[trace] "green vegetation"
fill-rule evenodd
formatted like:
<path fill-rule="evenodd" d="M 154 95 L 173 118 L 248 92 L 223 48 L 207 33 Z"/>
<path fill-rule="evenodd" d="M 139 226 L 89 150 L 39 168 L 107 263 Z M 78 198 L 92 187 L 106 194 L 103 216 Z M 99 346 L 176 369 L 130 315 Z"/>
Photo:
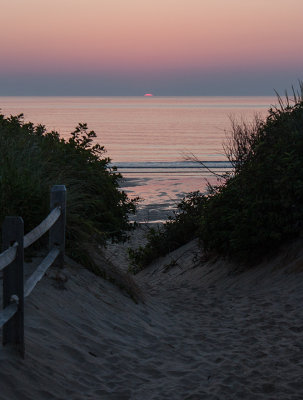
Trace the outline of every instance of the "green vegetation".
<path fill-rule="evenodd" d="M 49 195 L 51 186 L 55 184 L 64 184 L 67 188 L 67 253 L 75 259 L 94 269 L 94 265 L 86 250 L 87 243 L 104 244 L 106 239 L 110 238 L 118 240 L 123 238 L 125 231 L 131 227 L 128 221 L 128 214 L 136 211 L 136 200 L 129 200 L 126 194 L 118 189 L 118 182 L 121 175 L 116 173 L 114 168 L 110 168 L 110 159 L 104 156 L 105 148 L 97 144 L 93 145 L 92 142 L 96 135 L 94 131 L 88 131 L 86 124 L 79 124 L 68 140 L 61 139 L 57 132 L 46 132 L 44 126 L 23 122 L 23 114 L 7 118 L 0 114 L 0 224 L 6 215 L 19 215 L 23 217 L 26 233 L 43 220 L 49 212 Z"/>
<path fill-rule="evenodd" d="M 150 231 L 147 247 L 130 251 L 131 266 L 135 272 L 145 267 L 153 258 L 164 254 L 172 249 L 177 247 L 194 237 L 200 237 L 206 253 L 219 255 L 248 264 L 254 263 L 275 250 L 283 243 L 293 240 L 302 234 L 303 220 L 303 88 L 301 83 L 301 93 L 294 96 L 293 103 L 287 96 L 285 101 L 278 97 L 280 106 L 269 110 L 268 117 L 263 121 L 256 117 L 254 124 L 232 124 L 232 134 L 225 146 L 225 153 L 234 166 L 234 171 L 225 177 L 221 185 L 214 187 L 210 186 L 208 194 L 194 193 L 188 195 L 179 206 L 174 219 L 170 221 L 156 231 Z"/>
<path fill-rule="evenodd" d="M 206 202 L 206 198 L 199 191 L 188 194 L 180 203 L 177 210 L 174 213 L 174 217 L 169 217 L 168 221 L 163 226 L 159 226 L 156 228 L 150 228 L 147 234 L 147 242 L 146 246 L 141 246 L 137 249 L 128 249 L 130 264 L 129 271 L 136 273 L 144 268 L 155 259 L 164 255 L 190 241 L 198 235 L 200 215 L 203 213 L 203 208 Z"/>

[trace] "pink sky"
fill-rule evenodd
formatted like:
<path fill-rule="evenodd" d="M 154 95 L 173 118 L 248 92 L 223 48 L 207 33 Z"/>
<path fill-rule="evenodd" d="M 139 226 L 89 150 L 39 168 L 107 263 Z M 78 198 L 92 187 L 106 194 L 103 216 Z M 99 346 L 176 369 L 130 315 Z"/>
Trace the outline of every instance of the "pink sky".
<path fill-rule="evenodd" d="M 284 87 L 302 77 L 303 65 L 302 40 L 303 36 L 303 0 L 110 0 L 2 0 L 0 20 L 0 82 L 2 87 L 13 79 L 20 83 L 24 79 L 37 75 L 41 79 L 63 79 L 67 76 L 84 80 L 90 77 L 104 79 L 115 78 L 113 92 L 119 90 L 119 83 L 127 91 L 127 79 L 134 87 L 136 75 L 144 85 L 144 76 L 149 85 L 145 90 L 153 91 L 152 83 L 174 78 L 170 85 L 178 85 L 183 76 L 183 91 L 186 91 L 186 78 L 194 86 L 193 78 L 221 79 L 225 73 L 227 79 L 235 79 L 239 73 L 248 78 L 260 79 L 263 74 L 286 79 Z"/>

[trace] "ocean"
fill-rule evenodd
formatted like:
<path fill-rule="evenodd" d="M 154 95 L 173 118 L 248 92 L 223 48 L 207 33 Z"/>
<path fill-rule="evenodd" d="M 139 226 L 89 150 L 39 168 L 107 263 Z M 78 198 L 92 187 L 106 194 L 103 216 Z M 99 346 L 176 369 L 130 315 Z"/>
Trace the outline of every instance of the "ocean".
<path fill-rule="evenodd" d="M 201 160 L 208 167 L 219 175 L 228 169 L 222 145 L 228 135 L 231 125 L 230 119 L 251 121 L 256 113 L 265 117 L 268 109 L 277 102 L 275 97 L 146 97 L 0 97 L 0 108 L 2 113 L 8 116 L 23 113 L 25 121 L 44 124 L 48 130 L 56 130 L 66 139 L 80 121 L 87 123 L 89 130 L 93 130 L 97 133 L 96 142 L 106 147 L 107 155 L 125 178 L 120 185 L 131 197 L 140 196 L 142 200 L 140 204 L 140 212 L 137 218 L 141 221 L 154 221 L 163 220 L 175 207 L 178 202 L 188 191 L 205 190 L 207 180 L 214 184 L 217 177 L 191 159 Z"/>

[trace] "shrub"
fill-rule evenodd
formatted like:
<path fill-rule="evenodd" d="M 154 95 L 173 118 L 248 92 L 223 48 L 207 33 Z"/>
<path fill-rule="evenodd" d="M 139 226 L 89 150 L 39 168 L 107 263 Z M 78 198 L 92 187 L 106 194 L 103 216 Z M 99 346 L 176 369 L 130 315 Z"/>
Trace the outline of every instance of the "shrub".
<path fill-rule="evenodd" d="M 86 124 L 79 124 L 68 140 L 61 139 L 57 132 L 46 132 L 45 127 L 23 122 L 23 114 L 7 118 L 0 114 L 0 220 L 1 224 L 5 215 L 22 215 L 27 232 L 43 220 L 49 211 L 49 194 L 51 186 L 55 184 L 65 184 L 67 188 L 67 231 L 66 236 L 67 252 L 77 260 L 85 263 L 93 268 L 92 262 L 85 248 L 87 242 L 95 241 L 102 244 L 109 238 L 120 240 L 131 226 L 128 221 L 128 214 L 136 211 L 136 200 L 129 200 L 125 192 L 119 190 L 119 180 L 122 176 L 116 173 L 115 169 L 110 168 L 110 159 L 104 156 L 105 148 L 97 144 L 93 145 L 92 142 L 96 135 L 94 131 L 88 131 Z"/>
<path fill-rule="evenodd" d="M 303 87 L 301 82 L 301 94 L 294 94 L 293 104 L 287 96 L 285 102 L 278 96 L 280 107 L 271 108 L 265 121 L 256 116 L 253 124 L 232 122 L 232 133 L 224 147 L 226 155 L 234 167 L 233 171 L 226 175 L 221 185 L 213 187 L 209 186 L 209 193 L 205 195 L 199 194 L 195 195 L 195 202 L 189 195 L 178 208 L 180 212 L 157 232 L 152 231 L 146 247 L 130 251 L 131 261 L 139 269 L 144 267 L 155 257 L 171 250 L 171 233 L 179 245 L 195 236 L 199 237 L 203 243 L 206 253 L 220 255 L 249 264 L 256 262 L 265 255 L 269 254 L 286 241 L 290 241 L 302 234 L 303 220 Z M 184 236 L 183 221 L 186 221 L 186 227 Z"/>
<path fill-rule="evenodd" d="M 247 139 L 248 146 L 244 156 L 240 159 L 234 158 L 236 167 L 233 175 L 220 187 L 216 188 L 213 194 L 209 196 L 200 227 L 200 236 L 204 242 L 206 249 L 227 256 L 248 262 L 255 261 L 273 250 L 284 242 L 298 236 L 302 230 L 303 211 L 303 101 L 299 99 L 293 106 L 288 101 L 285 107 L 270 109 L 267 119 L 263 122 L 257 119 L 254 129 L 246 130 L 245 126 L 238 125 L 234 127 L 233 133 L 238 133 Z M 235 151 L 231 151 L 229 155 L 237 155 L 238 150 L 237 143 L 233 142 Z"/>
<path fill-rule="evenodd" d="M 197 236 L 200 224 L 199 222 L 207 199 L 198 191 L 187 194 L 178 205 L 173 217 L 169 217 L 168 221 L 161 226 L 157 226 L 157 228 L 150 228 L 147 234 L 147 242 L 146 246 L 141 246 L 137 249 L 129 249 L 128 251 L 130 263 L 130 272 L 137 273 L 143 269 L 155 259 L 164 255 L 174 250 L 193 239 Z"/>

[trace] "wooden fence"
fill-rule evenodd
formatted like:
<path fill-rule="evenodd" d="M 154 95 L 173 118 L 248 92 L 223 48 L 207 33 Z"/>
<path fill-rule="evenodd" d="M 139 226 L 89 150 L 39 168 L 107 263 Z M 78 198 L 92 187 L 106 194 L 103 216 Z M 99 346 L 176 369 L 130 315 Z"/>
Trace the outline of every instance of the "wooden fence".
<path fill-rule="evenodd" d="M 3 345 L 9 344 L 15 346 L 24 359 L 24 299 L 29 295 L 51 265 L 62 267 L 64 262 L 65 242 L 66 200 L 66 189 L 64 185 L 54 185 L 51 190 L 50 208 L 51 212 L 41 223 L 30 232 L 24 236 L 24 225 L 22 217 L 6 217 L 3 224 L 2 231 L 2 235 L 3 251 L 0 255 L 0 271 L 3 270 L 3 309 L 0 313 L 0 328 L 3 327 Z M 24 283 L 24 249 L 28 247 L 43 235 L 49 230 L 49 252 L 37 268 L 28 279 Z"/>

